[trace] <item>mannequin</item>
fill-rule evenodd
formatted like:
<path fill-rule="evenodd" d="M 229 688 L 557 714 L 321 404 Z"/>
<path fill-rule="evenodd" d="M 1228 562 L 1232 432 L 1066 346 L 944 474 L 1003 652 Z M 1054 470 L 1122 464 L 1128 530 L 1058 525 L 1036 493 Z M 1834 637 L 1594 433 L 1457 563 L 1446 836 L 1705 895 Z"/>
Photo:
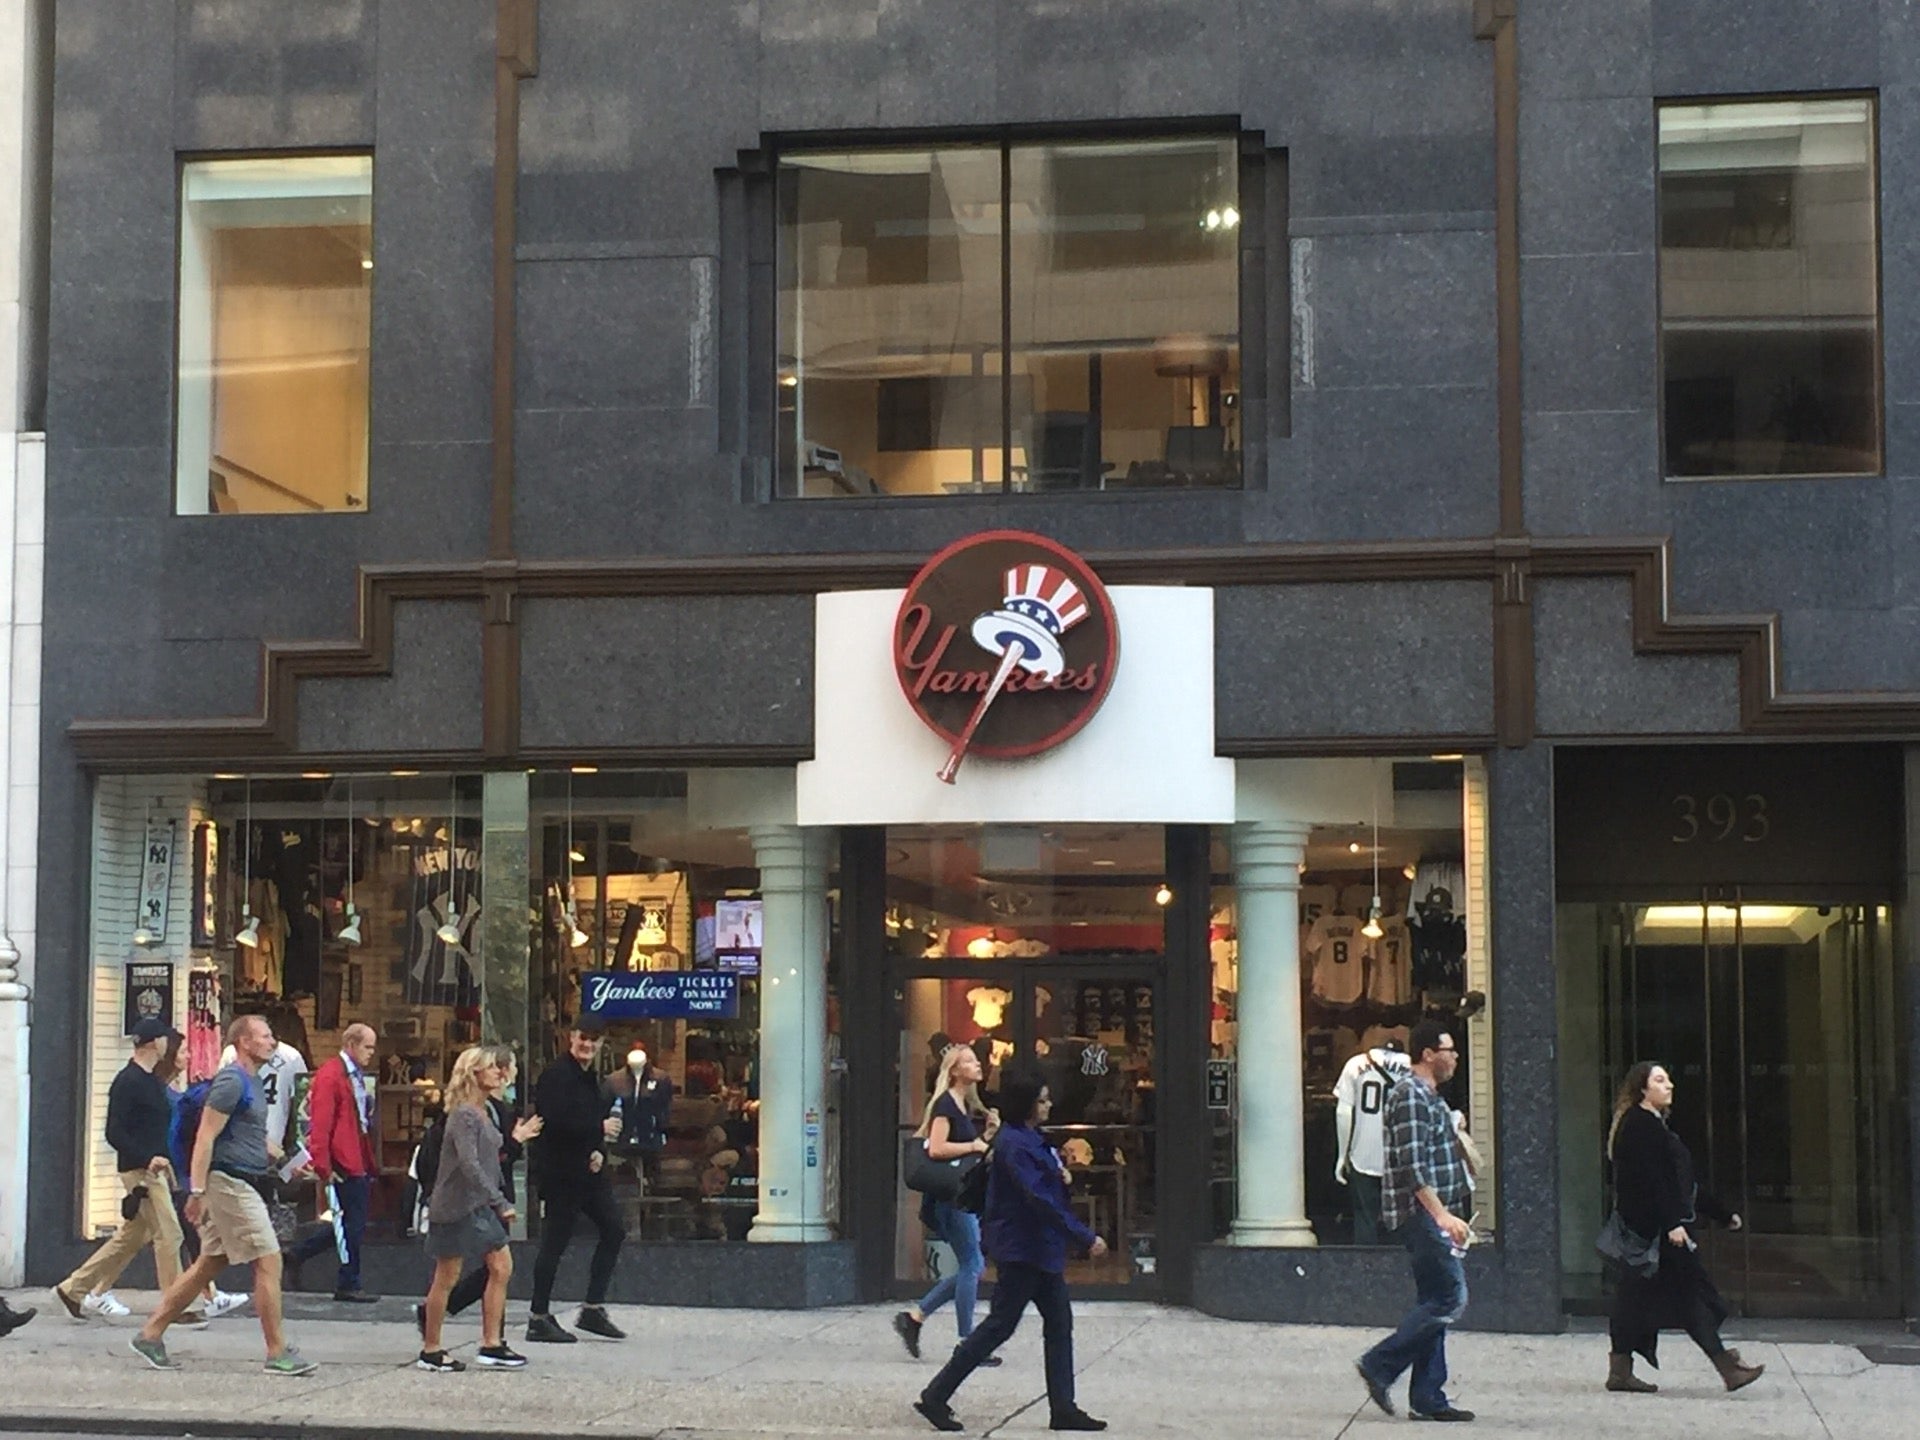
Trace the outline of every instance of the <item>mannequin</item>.
<path fill-rule="evenodd" d="M 1384 1118 L 1388 1091 L 1411 1072 L 1411 1063 L 1395 1044 L 1359 1051 L 1347 1061 L 1335 1086 L 1337 1143 L 1340 1157 L 1335 1165 L 1335 1180 L 1351 1188 L 1354 1217 L 1354 1243 L 1360 1245 L 1381 1244 L 1379 1227 L 1385 1156 Z"/>
<path fill-rule="evenodd" d="M 650 1179 L 665 1144 L 674 1087 L 670 1077 L 653 1066 L 650 1054 L 638 1043 L 628 1053 L 626 1066 L 607 1078 L 608 1093 L 619 1103 L 623 1125 L 615 1147 L 624 1154 L 637 1155 Z"/>

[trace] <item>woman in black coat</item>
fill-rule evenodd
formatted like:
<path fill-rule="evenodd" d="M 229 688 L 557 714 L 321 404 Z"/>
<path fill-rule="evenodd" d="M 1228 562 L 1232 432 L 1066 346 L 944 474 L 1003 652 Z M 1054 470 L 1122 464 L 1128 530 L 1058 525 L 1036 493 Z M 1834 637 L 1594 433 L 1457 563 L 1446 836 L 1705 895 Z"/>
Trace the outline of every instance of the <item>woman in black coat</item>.
<path fill-rule="evenodd" d="M 1668 1071 L 1656 1062 L 1639 1062 L 1628 1073 L 1617 1098 L 1608 1148 L 1613 1167 L 1617 1211 L 1627 1227 L 1643 1237 L 1660 1237 L 1658 1270 L 1650 1276 L 1621 1272 L 1610 1325 L 1611 1351 L 1607 1390 L 1649 1394 L 1658 1388 L 1633 1375 L 1633 1355 L 1642 1355 L 1657 1369 L 1657 1338 L 1661 1329 L 1684 1329 L 1719 1371 L 1727 1390 L 1736 1390 L 1757 1380 L 1765 1366 L 1747 1366 L 1721 1342 L 1719 1331 L 1729 1312 L 1700 1259 L 1689 1229 L 1706 1217 L 1739 1230 L 1742 1220 L 1697 1187 L 1690 1151 L 1666 1124 L 1675 1089 Z"/>

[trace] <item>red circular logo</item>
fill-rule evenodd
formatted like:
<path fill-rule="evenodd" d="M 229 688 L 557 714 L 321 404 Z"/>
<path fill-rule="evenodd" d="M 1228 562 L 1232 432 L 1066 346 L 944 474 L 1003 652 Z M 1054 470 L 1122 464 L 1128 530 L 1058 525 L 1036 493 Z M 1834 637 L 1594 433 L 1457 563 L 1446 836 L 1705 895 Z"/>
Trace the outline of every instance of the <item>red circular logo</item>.
<path fill-rule="evenodd" d="M 1092 718 L 1110 689 L 1118 659 L 1118 632 L 1110 596 L 1083 559 L 1057 542 L 1025 531 L 984 531 L 955 543 L 931 558 L 910 583 L 897 614 L 893 641 L 895 670 L 904 694 L 923 722 L 953 747 L 938 776 L 951 784 L 964 757 L 971 753 L 1000 759 L 1038 754 L 1070 738 Z"/>

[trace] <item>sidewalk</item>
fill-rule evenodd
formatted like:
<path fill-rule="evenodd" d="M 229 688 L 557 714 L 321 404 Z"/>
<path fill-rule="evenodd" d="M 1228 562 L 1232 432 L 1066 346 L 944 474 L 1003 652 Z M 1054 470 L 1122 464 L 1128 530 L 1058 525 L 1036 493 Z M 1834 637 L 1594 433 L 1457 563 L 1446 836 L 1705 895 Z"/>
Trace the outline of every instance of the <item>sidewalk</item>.
<path fill-rule="evenodd" d="M 949 1314 L 928 1324 L 926 1362 L 911 1362 L 888 1327 L 889 1306 L 798 1313 L 614 1306 L 628 1341 L 521 1347 L 533 1361 L 524 1372 L 431 1376 L 410 1368 L 418 1343 L 403 1302 L 391 1299 L 348 1324 L 313 1318 L 340 1313 L 329 1301 L 290 1296 L 289 1337 L 323 1368 L 307 1380 L 281 1380 L 260 1374 L 260 1332 L 249 1311 L 168 1339 L 182 1373 L 151 1372 L 125 1348 L 137 1322 L 74 1324 L 43 1293 L 13 1292 L 8 1299 L 40 1308 L 34 1323 L 0 1342 L 7 1380 L 0 1403 L 0 1429 L 54 1431 L 401 1440 L 436 1435 L 599 1437 L 931 1436 L 908 1406 L 953 1338 Z M 1481 1414 L 1470 1435 L 1851 1440 L 1910 1433 L 1920 1406 L 1920 1367 L 1872 1363 L 1854 1345 L 1742 1342 L 1743 1355 L 1769 1367 L 1759 1383 L 1732 1397 L 1683 1336 L 1663 1337 L 1659 1396 L 1615 1396 L 1602 1391 L 1606 1344 L 1602 1335 L 1513 1336 L 1461 1333 L 1449 1342 L 1457 1402 Z M 1147 1305 L 1108 1303 L 1076 1307 L 1081 1402 L 1111 1422 L 1114 1437 L 1384 1437 L 1391 1422 L 1364 1404 L 1351 1361 L 1376 1336 L 1353 1329 L 1243 1324 Z M 1038 1319 L 1030 1315 L 1006 1350 L 1005 1367 L 976 1374 L 955 1401 L 972 1434 L 1047 1435 Z M 479 1336 L 476 1322 L 450 1325 L 448 1344 L 469 1359 Z M 517 1343 L 525 1306 L 510 1306 L 509 1339 Z M 139 1316 L 152 1296 L 122 1292 Z"/>

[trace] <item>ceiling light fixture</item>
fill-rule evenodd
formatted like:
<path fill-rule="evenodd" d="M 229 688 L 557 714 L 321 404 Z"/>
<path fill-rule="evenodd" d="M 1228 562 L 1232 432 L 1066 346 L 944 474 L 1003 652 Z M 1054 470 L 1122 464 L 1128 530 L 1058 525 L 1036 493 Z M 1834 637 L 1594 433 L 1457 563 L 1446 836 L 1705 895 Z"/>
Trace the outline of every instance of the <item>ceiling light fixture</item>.
<path fill-rule="evenodd" d="M 457 896 L 457 884 L 455 834 L 457 826 L 458 781 L 455 775 L 450 786 L 450 810 L 447 832 L 448 851 L 447 866 L 448 885 L 446 914 L 442 924 L 435 931 L 436 939 L 449 946 L 459 945 L 462 937 Z"/>
<path fill-rule="evenodd" d="M 346 922 L 335 938 L 341 942 L 353 947 L 362 944 L 361 923 L 354 902 L 354 830 L 355 824 L 352 777 L 349 777 L 347 788 L 347 863 L 345 912 Z"/>
<path fill-rule="evenodd" d="M 252 914 L 250 907 L 252 831 L 251 824 L 251 775 L 245 777 L 243 848 L 243 869 L 244 879 L 242 925 L 235 937 L 235 944 L 251 949 L 258 948 L 260 919 Z"/>
<path fill-rule="evenodd" d="M 591 939 L 578 922 L 574 886 L 573 864 L 584 863 L 584 854 L 578 851 L 574 839 L 573 774 L 582 772 L 579 766 L 569 771 L 566 785 L 566 844 L 567 858 L 563 913 L 566 923 L 570 949 L 582 949 Z"/>
<path fill-rule="evenodd" d="M 1361 929 L 1362 935 L 1369 939 L 1379 939 L 1385 934 L 1381 923 L 1380 858 L 1377 775 L 1372 786 L 1372 851 L 1373 891 L 1368 919 Z"/>
<path fill-rule="evenodd" d="M 1168 906 L 1173 898 L 1173 891 L 1163 882 L 1158 888 L 1154 896 L 1155 903 L 1162 907 Z"/>

